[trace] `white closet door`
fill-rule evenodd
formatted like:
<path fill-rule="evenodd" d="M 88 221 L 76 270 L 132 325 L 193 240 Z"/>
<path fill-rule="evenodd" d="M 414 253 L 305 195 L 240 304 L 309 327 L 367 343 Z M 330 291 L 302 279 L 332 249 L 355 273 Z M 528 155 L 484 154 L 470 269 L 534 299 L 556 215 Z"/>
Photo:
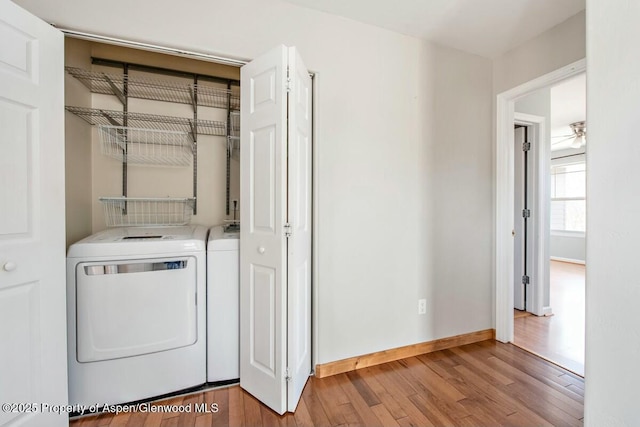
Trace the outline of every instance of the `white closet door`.
<path fill-rule="evenodd" d="M 67 404 L 64 200 L 64 151 L 63 34 L 9 1 L 1 0 L 0 5 L 0 183 L 0 338 L 0 403 L 24 405 L 4 408 L 0 413 L 0 426 L 64 426 L 68 423 L 67 413 L 56 414 L 45 405 Z"/>
<path fill-rule="evenodd" d="M 280 46 L 243 67 L 241 73 L 241 233 L 240 250 L 241 346 L 240 379 L 242 387 L 279 414 L 294 410 L 310 373 L 311 247 L 311 84 L 306 68 L 293 48 Z M 290 238 L 286 236 L 287 223 L 291 232 Z"/>
<path fill-rule="evenodd" d="M 288 109 L 288 221 L 291 226 L 291 234 L 288 241 L 288 363 L 290 380 L 288 384 L 288 411 L 294 412 L 311 370 L 311 198 L 311 140 L 311 79 L 307 69 L 294 47 L 289 49 L 289 79 L 290 83 Z"/>
<path fill-rule="evenodd" d="M 280 46 L 241 68 L 241 187 L 240 292 L 241 308 L 240 385 L 246 390 L 275 411 L 281 414 L 286 410 L 286 296 L 286 239 L 284 235 L 284 227 L 286 220 L 286 192 L 287 94 L 286 90 L 287 68 L 287 50 L 285 46 Z"/>

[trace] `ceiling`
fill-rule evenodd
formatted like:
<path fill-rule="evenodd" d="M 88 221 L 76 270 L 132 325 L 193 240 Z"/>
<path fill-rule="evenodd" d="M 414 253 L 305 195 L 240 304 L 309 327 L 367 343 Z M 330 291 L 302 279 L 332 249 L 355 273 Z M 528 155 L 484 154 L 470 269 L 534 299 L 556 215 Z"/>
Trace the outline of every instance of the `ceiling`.
<path fill-rule="evenodd" d="M 404 0 L 400 1 L 382 0 L 284 0 L 290 3 L 340 16 L 419 38 L 488 58 L 495 58 L 524 42 L 542 33 L 585 9 L 585 0 Z"/>

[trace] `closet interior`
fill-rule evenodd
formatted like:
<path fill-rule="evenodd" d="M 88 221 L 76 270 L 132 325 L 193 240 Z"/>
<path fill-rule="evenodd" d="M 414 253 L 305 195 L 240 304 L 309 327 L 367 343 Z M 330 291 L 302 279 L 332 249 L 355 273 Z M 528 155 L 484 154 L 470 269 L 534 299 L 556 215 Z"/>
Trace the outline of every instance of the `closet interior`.
<path fill-rule="evenodd" d="M 190 223 L 215 224 L 238 218 L 239 182 L 239 115 L 240 101 L 239 68 L 181 57 L 68 38 L 65 47 L 66 90 L 65 99 L 66 111 L 67 244 L 110 226 L 151 225 L 178 225 Z"/>

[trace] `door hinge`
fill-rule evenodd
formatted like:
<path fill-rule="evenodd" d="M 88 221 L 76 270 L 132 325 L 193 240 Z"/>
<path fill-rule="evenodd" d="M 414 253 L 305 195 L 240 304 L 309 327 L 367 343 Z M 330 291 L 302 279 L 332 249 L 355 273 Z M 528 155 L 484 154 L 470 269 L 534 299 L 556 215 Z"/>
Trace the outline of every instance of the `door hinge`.
<path fill-rule="evenodd" d="M 522 212 L 522 217 L 525 218 L 529 218 L 531 215 L 531 210 L 529 209 L 523 209 Z"/>
<path fill-rule="evenodd" d="M 525 151 L 530 151 L 531 147 L 531 143 L 529 142 L 524 142 L 522 145 L 522 150 Z"/>
<path fill-rule="evenodd" d="M 288 382 L 292 380 L 292 377 L 291 377 L 289 368 L 287 367 L 285 370 L 285 380 Z"/>
<path fill-rule="evenodd" d="M 287 223 L 285 223 L 284 226 L 284 234 L 286 238 L 288 238 L 292 236 L 292 228 L 291 224 Z"/>
<path fill-rule="evenodd" d="M 530 279 L 528 275 L 524 275 L 523 277 L 522 275 L 522 284 L 527 285 L 530 283 Z"/>
<path fill-rule="evenodd" d="M 293 84 L 291 78 L 289 77 L 287 77 L 286 88 L 287 92 L 292 92 L 293 88 Z"/>

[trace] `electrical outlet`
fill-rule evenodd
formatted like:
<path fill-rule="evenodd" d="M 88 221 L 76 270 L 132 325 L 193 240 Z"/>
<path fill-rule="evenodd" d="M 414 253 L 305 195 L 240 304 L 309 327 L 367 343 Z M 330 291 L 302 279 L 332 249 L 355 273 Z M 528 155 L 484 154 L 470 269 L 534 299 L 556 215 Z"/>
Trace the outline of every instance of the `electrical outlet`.
<path fill-rule="evenodd" d="M 418 302 L 418 314 L 422 315 L 425 314 L 426 314 L 426 309 L 427 305 L 426 303 L 426 299 L 419 299 Z"/>

